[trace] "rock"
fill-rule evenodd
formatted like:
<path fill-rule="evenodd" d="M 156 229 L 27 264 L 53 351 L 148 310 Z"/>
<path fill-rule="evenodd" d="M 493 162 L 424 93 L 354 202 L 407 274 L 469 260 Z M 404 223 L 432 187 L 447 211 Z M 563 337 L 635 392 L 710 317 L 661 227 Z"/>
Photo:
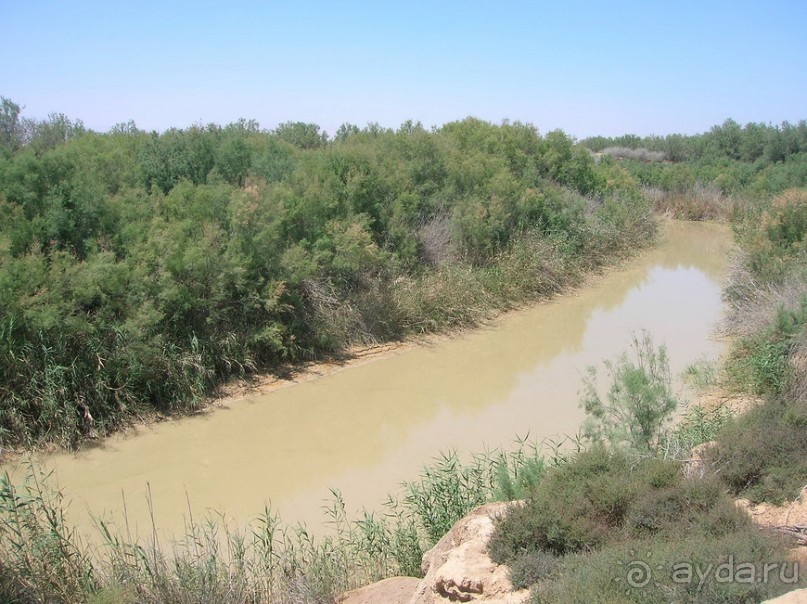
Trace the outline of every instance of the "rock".
<path fill-rule="evenodd" d="M 504 513 L 512 503 L 496 503 L 477 508 L 461 520 L 424 556 L 422 568 L 425 576 L 418 585 L 410 604 L 434 604 L 448 602 L 486 602 L 492 604 L 520 604 L 527 601 L 529 594 L 528 590 L 513 591 L 507 567 L 495 564 L 487 554 L 487 544 L 494 530 L 494 518 Z"/>
<path fill-rule="evenodd" d="M 510 582 L 508 567 L 493 563 L 487 553 L 487 544 L 494 530 L 494 519 L 516 503 L 490 504 L 477 508 L 455 524 L 449 532 L 430 550 L 424 555 L 422 566 L 425 577 L 420 580 L 408 577 L 392 577 L 347 593 L 338 600 L 339 604 L 444 604 L 450 602 L 476 602 L 490 604 L 524 604 L 529 599 L 529 591 L 525 589 L 514 591 Z"/>
<path fill-rule="evenodd" d="M 407 604 L 420 583 L 420 579 L 409 577 L 392 577 L 346 593 L 338 600 L 339 604 Z"/>
<path fill-rule="evenodd" d="M 774 599 L 768 600 L 761 604 L 807 604 L 807 589 L 800 589 L 798 590 L 792 591 Z"/>

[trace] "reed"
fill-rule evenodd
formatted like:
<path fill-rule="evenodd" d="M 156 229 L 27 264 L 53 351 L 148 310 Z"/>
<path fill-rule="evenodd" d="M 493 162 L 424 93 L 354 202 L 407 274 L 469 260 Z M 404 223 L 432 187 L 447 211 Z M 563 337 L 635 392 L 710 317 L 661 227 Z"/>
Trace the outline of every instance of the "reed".
<path fill-rule="evenodd" d="M 464 461 L 451 450 L 423 468 L 418 479 L 404 485 L 401 494 L 388 496 L 375 512 L 364 510 L 355 516 L 349 513 L 340 492 L 333 488 L 331 501 L 324 511 L 328 531 L 317 537 L 304 526 L 287 524 L 268 505 L 247 528 L 235 528 L 222 512 L 197 519 L 189 502 L 184 535 L 170 543 L 161 538 L 152 514 L 151 534 L 144 542 L 133 537 L 127 527 L 125 503 L 122 529 L 98 519 L 96 545 L 89 546 L 67 522 L 63 496 L 53 488 L 52 479 L 31 465 L 23 483 L 17 487 L 6 474 L 0 483 L 0 597 L 8 602 L 177 603 L 331 603 L 339 593 L 391 576 L 420 576 L 423 553 L 450 529 L 453 523 L 479 504 L 525 492 L 541 480 L 545 468 L 561 460 L 560 449 L 568 444 L 534 442 L 525 437 L 517 439 L 512 449 L 484 451 Z"/>

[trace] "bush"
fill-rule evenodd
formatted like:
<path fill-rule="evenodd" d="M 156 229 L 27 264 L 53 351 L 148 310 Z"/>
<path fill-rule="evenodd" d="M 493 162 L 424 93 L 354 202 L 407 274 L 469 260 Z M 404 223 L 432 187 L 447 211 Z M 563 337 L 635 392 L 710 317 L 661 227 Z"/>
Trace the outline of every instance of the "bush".
<path fill-rule="evenodd" d="M 642 453 L 653 453 L 658 446 L 664 426 L 669 422 L 678 402 L 673 393 L 666 349 L 663 345 L 656 349 L 649 334 L 644 333 L 641 341 L 634 335 L 632 347 L 633 359 L 625 352 L 615 361 L 606 361 L 605 365 L 611 379 L 611 384 L 604 402 L 596 389 L 596 369 L 589 367 L 589 373 L 584 383 L 584 397 L 582 403 L 588 416 L 583 428 L 584 435 L 593 443 L 607 443 L 616 448 L 629 448 Z"/>
<path fill-rule="evenodd" d="M 543 551 L 559 556 L 599 546 L 607 537 L 610 530 L 621 527 L 636 491 L 636 482 L 631 476 L 631 465 L 627 457 L 620 453 L 609 453 L 600 447 L 579 455 L 574 462 L 554 468 L 535 489 L 523 507 L 515 508 L 499 522 L 488 547 L 492 560 L 501 563 L 511 562 L 518 553 Z"/>
<path fill-rule="evenodd" d="M 725 493 L 722 483 L 713 476 L 702 478 L 685 478 L 678 463 L 649 458 L 632 461 L 622 453 L 597 449 L 583 453 L 566 465 L 551 469 L 523 506 L 512 508 L 506 517 L 499 519 L 488 547 L 492 560 L 510 565 L 514 587 L 531 586 L 533 603 L 613 602 L 755 602 L 791 589 L 799 578 L 792 563 L 788 563 L 785 541 L 761 532 Z M 720 564 L 737 579 L 728 582 L 716 573 Z M 764 581 L 760 580 L 766 564 L 777 564 L 776 570 Z M 751 572 L 755 573 L 752 581 L 742 580 Z"/>
<path fill-rule="evenodd" d="M 763 213 L 759 221 L 750 225 L 750 229 L 744 235 L 744 246 L 749 252 L 748 264 L 754 275 L 763 283 L 780 282 L 792 268 L 796 259 L 800 258 L 802 264 L 807 254 L 807 240 L 804 235 L 807 231 L 807 190 L 799 189 L 790 189 L 775 198 L 768 209 Z"/>
<path fill-rule="evenodd" d="M 807 400 L 801 399 L 784 402 L 770 400 L 731 421 L 718 435 L 716 444 L 705 452 L 706 461 L 712 466 L 734 493 L 748 498 L 755 502 L 766 501 L 780 504 L 798 496 L 806 481 L 807 473 L 807 440 L 803 435 L 807 418 Z"/>
<path fill-rule="evenodd" d="M 726 367 L 729 378 L 736 388 L 759 395 L 781 395 L 789 388 L 798 390 L 797 382 L 804 373 L 803 358 L 797 354 L 803 344 L 807 331 L 807 275 L 791 275 L 785 282 L 756 290 L 757 283 L 746 273 L 740 272 L 729 294 L 733 306 L 728 319 L 729 331 L 740 336 L 735 343 Z"/>
<path fill-rule="evenodd" d="M 631 504 L 631 510 L 626 525 L 630 532 L 638 536 L 663 535 L 669 538 L 684 538 L 688 535 L 709 535 L 718 537 L 748 526 L 748 518 L 724 495 L 722 483 L 713 479 L 691 478 L 678 481 L 672 485 L 661 488 L 651 488 L 644 491 Z"/>
<path fill-rule="evenodd" d="M 698 536 L 675 540 L 629 540 L 598 551 L 564 557 L 563 572 L 535 584 L 531 591 L 531 604 L 576 604 L 582 602 L 617 604 L 636 603 L 644 604 L 697 602 L 701 604 L 754 604 L 805 585 L 805 581 L 797 576 L 797 565 L 787 559 L 786 548 L 780 539 L 763 534 L 753 527 L 749 527 L 721 538 Z M 775 565 L 773 571 L 766 573 L 766 565 Z"/>
<path fill-rule="evenodd" d="M 370 125 L 364 130 L 345 128 L 333 142 L 313 124 L 285 123 L 269 134 L 249 122 L 146 134 L 127 126 L 110 135 L 85 133 L 60 144 L 7 149 L 0 175 L 0 386 L 0 431 L 3 446 L 32 446 L 48 442 L 77 447 L 83 439 L 104 435 L 135 417 L 157 413 L 194 411 L 224 381 L 348 347 L 470 325 L 497 312 L 576 284 L 585 271 L 609 263 L 652 240 L 656 220 L 624 169 L 595 165 L 586 151 L 560 132 L 542 138 L 531 125 L 494 125 L 470 118 L 432 132 L 410 125 L 396 132 Z"/>
<path fill-rule="evenodd" d="M 559 569 L 559 559 L 554 555 L 541 551 L 535 552 L 527 552 L 517 556 L 510 564 L 510 577 L 511 583 L 514 589 L 528 588 L 539 581 L 548 578 Z"/>

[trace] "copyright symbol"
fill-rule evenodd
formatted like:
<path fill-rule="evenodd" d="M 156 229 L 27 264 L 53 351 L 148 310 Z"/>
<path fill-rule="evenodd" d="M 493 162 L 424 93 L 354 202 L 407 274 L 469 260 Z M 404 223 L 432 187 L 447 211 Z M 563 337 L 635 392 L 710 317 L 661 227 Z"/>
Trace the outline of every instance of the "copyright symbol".
<path fill-rule="evenodd" d="M 626 578 L 629 585 L 634 588 L 642 588 L 650 584 L 652 571 L 649 565 L 642 561 L 633 561 L 628 564 Z"/>

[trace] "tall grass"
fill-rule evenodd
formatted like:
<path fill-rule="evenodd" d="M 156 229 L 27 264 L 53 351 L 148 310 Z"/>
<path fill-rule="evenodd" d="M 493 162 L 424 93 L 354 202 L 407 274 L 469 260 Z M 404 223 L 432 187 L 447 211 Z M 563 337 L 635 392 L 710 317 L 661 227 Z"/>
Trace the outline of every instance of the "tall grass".
<path fill-rule="evenodd" d="M 526 439 L 517 439 L 517 447 L 511 452 L 490 452 L 474 455 L 470 463 L 462 464 L 456 452 L 447 452 L 423 469 L 419 481 L 405 483 L 407 506 L 416 516 L 429 542 L 434 543 L 447 533 L 454 524 L 476 507 L 492 500 L 510 501 L 520 498 L 543 477 L 545 466 L 557 463 L 559 459 L 558 447 L 553 443 L 545 441 L 539 445 Z"/>
<path fill-rule="evenodd" d="M 559 462 L 574 444 L 541 443 L 519 438 L 512 450 L 489 450 L 463 462 L 455 452 L 448 452 L 423 469 L 419 479 L 403 485 L 403 494 L 388 497 L 376 511 L 362 511 L 357 517 L 349 514 L 340 492 L 333 489 L 331 502 L 325 511 L 326 534 L 317 537 L 303 526 L 285 524 L 273 509 L 266 507 L 246 530 L 234 528 L 221 513 L 196 520 L 190 507 L 183 537 L 173 542 L 160 541 L 155 521 L 150 539 L 137 541 L 125 529 L 121 530 L 98 520 L 96 546 L 87 546 L 65 520 L 65 503 L 48 478 L 32 466 L 24 483 L 16 487 L 6 474 L 2 479 L 0 493 L 0 599 L 5 602 L 182 603 L 331 603 L 339 593 L 391 576 L 420 576 L 422 554 L 472 508 L 492 500 L 523 494 L 540 481 L 546 468 Z"/>
<path fill-rule="evenodd" d="M 750 202 L 744 199 L 725 195 L 718 187 L 697 182 L 686 191 L 665 190 L 658 187 L 645 187 L 642 191 L 645 196 L 652 204 L 655 211 L 678 219 L 698 221 L 713 220 L 727 221 L 732 220 L 744 211 L 745 206 Z"/>
<path fill-rule="evenodd" d="M 23 485 L 17 488 L 6 473 L 0 477 L 0 598 L 5 602 L 79 602 L 98 588 L 97 576 L 88 554 L 78 535 L 65 521 L 65 504 L 60 493 L 51 489 L 46 475 L 31 467 Z"/>

